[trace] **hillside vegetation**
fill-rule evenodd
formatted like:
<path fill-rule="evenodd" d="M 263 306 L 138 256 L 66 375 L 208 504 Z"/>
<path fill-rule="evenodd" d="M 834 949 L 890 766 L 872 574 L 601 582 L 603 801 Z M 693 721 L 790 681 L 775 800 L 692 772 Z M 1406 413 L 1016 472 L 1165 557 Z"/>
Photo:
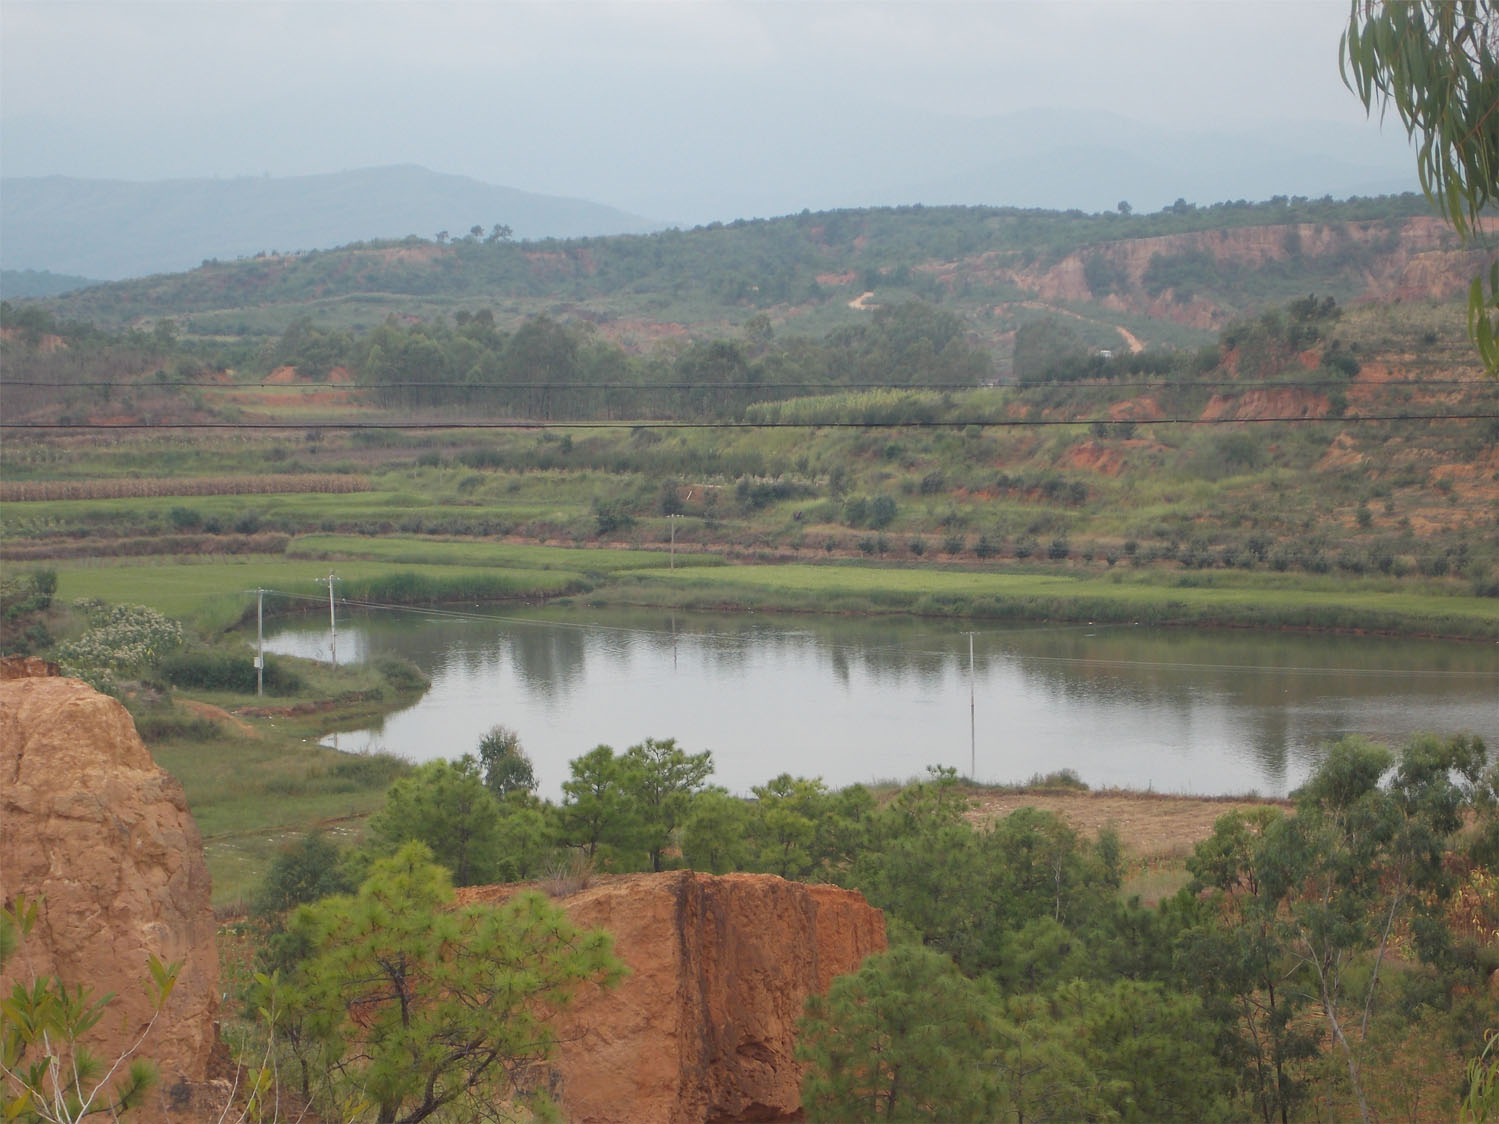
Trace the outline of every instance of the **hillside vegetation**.
<path fill-rule="evenodd" d="M 386 323 L 360 338 L 301 324 L 268 346 L 276 377 L 252 384 L 211 369 L 168 330 L 113 335 L 26 307 L 7 310 L 7 418 L 147 428 L 20 431 L 4 447 L 5 557 L 11 561 L 240 554 L 471 564 L 453 540 L 521 540 L 556 546 L 633 545 L 754 561 L 874 562 L 914 573 L 852 582 L 846 606 L 944 613 L 1140 618 L 1140 584 L 1157 589 L 1148 618 L 1489 634 L 1493 614 L 1459 605 L 1499 604 L 1499 435 L 1494 386 L 1475 370 L 1451 305 L 1407 303 L 1342 307 L 1329 297 L 1304 297 L 1231 325 L 1207 347 L 1102 355 L 1060 318 L 1034 321 L 1015 334 L 1019 381 L 985 386 L 988 354 L 945 307 L 890 305 L 823 339 L 777 337 L 755 325 L 736 336 L 635 355 L 565 323 L 540 317 L 507 334 L 487 316 Z M 1047 573 L 1109 586 L 1009 601 L 998 589 L 943 593 L 944 583 L 915 576 L 953 568 Z M 694 579 L 703 604 L 807 603 L 785 573 L 769 582 L 706 573 Z M 1445 598 L 1466 627 L 1394 596 Z M 1323 608 L 1275 612 L 1295 588 Z M 1335 603 L 1361 590 L 1389 611 Z M 228 425 L 225 431 L 150 429 L 159 423 Z M 660 599 L 636 581 L 616 597 Z M 570 572 L 607 574 L 613 567 L 568 562 Z M 1183 596 L 1214 602 L 1213 609 L 1185 610 Z M 1213 587 L 1241 590 L 1238 598 L 1205 597 Z"/>
<path fill-rule="evenodd" d="M 724 559 L 877 566 L 879 575 L 753 578 L 741 568 L 671 576 L 670 596 L 716 606 L 768 604 L 986 615 L 1202 621 L 1491 635 L 1499 586 L 1499 408 L 1465 342 L 1455 301 L 1473 263 L 1407 198 L 1174 207 L 1155 215 L 1052 213 L 966 207 L 842 212 L 636 237 L 518 245 L 500 238 L 391 244 L 237 263 L 3 307 L 5 556 L 10 562 L 244 556 L 467 567 L 478 561 L 463 543 L 653 547 Z M 522 575 L 490 586 L 497 596 L 551 596 L 590 585 L 596 598 L 661 601 L 664 579 L 585 562 L 534 559 L 519 570 L 566 570 L 563 586 Z M 1067 579 L 1022 587 L 935 579 L 946 569 Z M 1270 300 L 1315 277 L 1330 288 Z"/>
<path fill-rule="evenodd" d="M 243 260 L 206 263 L 194 271 L 91 288 L 53 302 L 60 315 L 115 327 L 171 317 L 184 335 L 256 337 L 279 333 L 305 315 L 330 328 L 371 330 L 391 313 L 424 317 L 490 308 L 504 329 L 540 313 L 588 322 L 607 338 L 644 350 L 663 336 L 722 335 L 763 311 L 778 330 L 819 336 L 861 318 L 848 302 L 871 290 L 874 306 L 914 299 L 944 302 L 991 345 L 1048 307 L 1067 309 L 1107 347 L 1127 343 L 1118 326 L 1153 344 L 1201 342 L 1230 319 L 1314 290 L 1337 297 L 1450 297 L 1473 275 L 1472 259 L 1416 195 L 1344 201 L 1277 198 L 1267 203 L 1178 204 L 1155 214 L 1057 212 L 989 207 L 913 207 L 822 212 L 641 235 L 518 242 L 472 233 L 441 242 L 417 237 L 290 254 L 267 249 Z"/>
<path fill-rule="evenodd" d="M 709 785 L 711 758 L 664 739 L 576 758 L 560 804 L 541 800 L 515 737 L 496 727 L 471 757 L 425 764 L 309 751 L 304 742 L 424 691 L 422 672 L 397 660 L 344 669 L 273 659 L 263 700 L 244 634 L 262 589 L 269 613 L 340 598 L 379 605 L 519 600 L 1424 633 L 1490 643 L 1499 637 L 1499 407 L 1462 334 L 1461 291 L 1476 266 L 1410 199 L 1181 206 L 1147 216 L 944 209 L 844 212 L 641 237 L 543 244 L 408 241 L 230 263 L 3 308 L 3 647 L 46 654 L 127 698 L 203 821 L 221 901 L 255 892 L 270 938 L 288 905 L 386 876 L 385 858 L 416 838 L 464 882 L 544 876 L 558 894 L 601 871 L 753 869 L 856 887 L 893 920 L 894 952 L 840 982 L 802 1024 L 811 1118 L 855 1118 L 827 1076 L 856 1071 L 845 1026 L 884 1035 L 883 1013 L 968 1051 L 932 1101 L 974 1118 L 1264 1119 L 1453 1118 L 1491 1026 L 1495 775 L 1476 737 L 1422 735 L 1395 752 L 1352 738 L 1332 747 L 1292 807 L 1248 806 L 1164 856 L 1106 829 L 1089 839 L 1031 806 L 990 822 L 948 770 L 889 794 L 783 774 L 739 799 Z M 334 1024 L 306 1003 L 307 944 L 267 939 L 256 967 L 284 969 L 293 1037 L 314 1031 L 330 1074 L 343 1071 Z M 336 829 L 341 849 L 314 834 L 277 856 L 280 841 L 316 825 Z"/>

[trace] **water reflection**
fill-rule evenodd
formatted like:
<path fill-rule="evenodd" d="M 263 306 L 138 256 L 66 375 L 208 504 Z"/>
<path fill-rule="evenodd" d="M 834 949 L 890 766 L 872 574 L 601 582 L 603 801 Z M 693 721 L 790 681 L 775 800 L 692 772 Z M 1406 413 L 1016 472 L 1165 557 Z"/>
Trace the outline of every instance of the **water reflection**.
<path fill-rule="evenodd" d="M 782 771 L 824 777 L 831 785 L 918 775 L 931 763 L 970 768 L 969 647 L 961 624 L 885 619 L 787 618 L 569 609 L 495 615 L 394 613 L 352 617 L 340 626 L 339 654 L 363 660 L 393 653 L 411 659 L 434 677 L 433 690 L 418 704 L 373 729 L 340 736 L 341 748 L 381 747 L 421 760 L 471 751 L 488 726 L 500 721 L 518 730 L 548 794 L 556 796 L 570 760 L 600 742 L 623 748 L 646 737 L 676 737 L 688 750 L 713 749 L 718 781 L 740 792 Z M 1003 629 L 974 624 L 973 669 L 977 775 L 984 780 L 1012 781 L 1070 766 L 1092 784 L 1149 787 L 1167 791 L 1284 793 L 1302 780 L 1326 741 L 1355 732 L 1398 743 L 1417 730 L 1472 730 L 1499 746 L 1499 649 L 1493 645 L 1229 632 L 1055 627 Z M 282 622 L 272 634 L 270 649 L 327 658 L 327 624 L 312 617 Z"/>

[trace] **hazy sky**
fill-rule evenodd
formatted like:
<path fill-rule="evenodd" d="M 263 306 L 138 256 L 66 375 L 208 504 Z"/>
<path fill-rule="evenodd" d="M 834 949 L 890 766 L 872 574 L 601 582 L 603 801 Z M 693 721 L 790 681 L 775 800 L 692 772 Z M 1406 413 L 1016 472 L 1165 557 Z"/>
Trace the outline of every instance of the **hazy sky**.
<path fill-rule="evenodd" d="M 1347 0 L 968 0 L 646 0 L 450 3 L 433 0 L 309 2 L 4 0 L 0 5 L 0 169 L 7 175 L 63 174 L 127 178 L 304 174 L 407 161 L 534 191 L 585 196 L 625 207 L 697 206 L 698 175 L 717 180 L 728 206 L 790 206 L 799 160 L 857 163 L 960 118 L 997 118 L 1031 109 L 1075 111 L 1066 121 L 1121 119 L 1186 132 L 1220 132 L 1285 123 L 1336 130 L 1343 162 L 1392 169 L 1400 138 L 1370 122 L 1338 77 L 1337 42 L 1348 12 Z M 825 168 L 803 177 L 810 206 L 841 189 Z"/>

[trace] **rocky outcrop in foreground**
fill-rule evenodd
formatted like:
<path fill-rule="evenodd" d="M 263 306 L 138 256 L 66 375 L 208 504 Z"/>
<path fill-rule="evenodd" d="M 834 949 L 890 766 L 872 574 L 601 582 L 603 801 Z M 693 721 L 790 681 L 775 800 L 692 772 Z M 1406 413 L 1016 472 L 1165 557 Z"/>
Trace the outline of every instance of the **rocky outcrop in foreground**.
<path fill-rule="evenodd" d="M 632 972 L 615 990 L 580 995 L 558 1023 L 562 1045 L 552 1066 L 551 1085 L 562 1101 L 564 1118 L 576 1124 L 651 1121 L 660 1124 L 799 1120 L 802 1069 L 793 1055 L 796 1023 L 808 994 L 826 991 L 834 977 L 856 970 L 864 958 L 887 947 L 883 916 L 854 891 L 794 883 L 769 875 L 712 876 L 683 871 L 614 877 L 558 900 L 578 926 L 604 928 L 615 936 L 615 951 Z M 499 901 L 517 888 L 487 887 L 460 891 L 462 901 Z"/>
<path fill-rule="evenodd" d="M 0 896 L 8 906 L 20 894 L 43 901 L 40 920 L 20 951 L 0 973 L 0 990 L 8 994 L 14 981 L 49 975 L 116 997 L 87 1040 L 101 1056 L 113 1060 L 132 1041 L 151 1015 L 144 987 L 148 955 L 183 963 L 176 987 L 140 1054 L 157 1062 L 161 1080 L 133 1122 L 199 1120 L 197 1105 L 216 1041 L 218 970 L 209 881 L 199 833 L 189 814 L 180 784 L 154 763 L 123 705 L 77 680 L 52 676 L 0 679 Z"/>

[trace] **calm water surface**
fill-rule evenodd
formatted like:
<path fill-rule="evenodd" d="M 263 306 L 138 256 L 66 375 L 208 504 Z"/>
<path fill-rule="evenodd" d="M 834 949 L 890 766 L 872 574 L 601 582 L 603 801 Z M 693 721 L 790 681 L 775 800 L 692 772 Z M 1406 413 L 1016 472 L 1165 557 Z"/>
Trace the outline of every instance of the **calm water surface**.
<path fill-rule="evenodd" d="M 526 613 L 375 613 L 342 618 L 337 638 L 340 661 L 396 654 L 412 660 L 432 677 L 433 687 L 421 701 L 372 728 L 337 735 L 341 750 L 386 749 L 419 761 L 471 753 L 487 728 L 500 722 L 518 731 L 546 795 L 557 798 L 569 761 L 602 742 L 621 750 L 647 737 L 673 737 L 688 751 L 712 750 L 716 782 L 740 794 L 782 772 L 821 777 L 832 786 L 922 775 L 928 765 L 950 765 L 986 781 L 1014 781 L 1069 767 L 1094 787 L 1118 785 L 1170 792 L 1284 794 L 1302 782 L 1327 741 L 1354 732 L 1397 744 L 1418 730 L 1477 732 L 1499 749 L 1499 645 L 1198 630 L 1047 626 L 1009 628 L 907 620 L 745 616 L 550 609 Z M 327 659 L 330 640 L 326 617 L 281 621 L 267 634 L 269 651 Z"/>

